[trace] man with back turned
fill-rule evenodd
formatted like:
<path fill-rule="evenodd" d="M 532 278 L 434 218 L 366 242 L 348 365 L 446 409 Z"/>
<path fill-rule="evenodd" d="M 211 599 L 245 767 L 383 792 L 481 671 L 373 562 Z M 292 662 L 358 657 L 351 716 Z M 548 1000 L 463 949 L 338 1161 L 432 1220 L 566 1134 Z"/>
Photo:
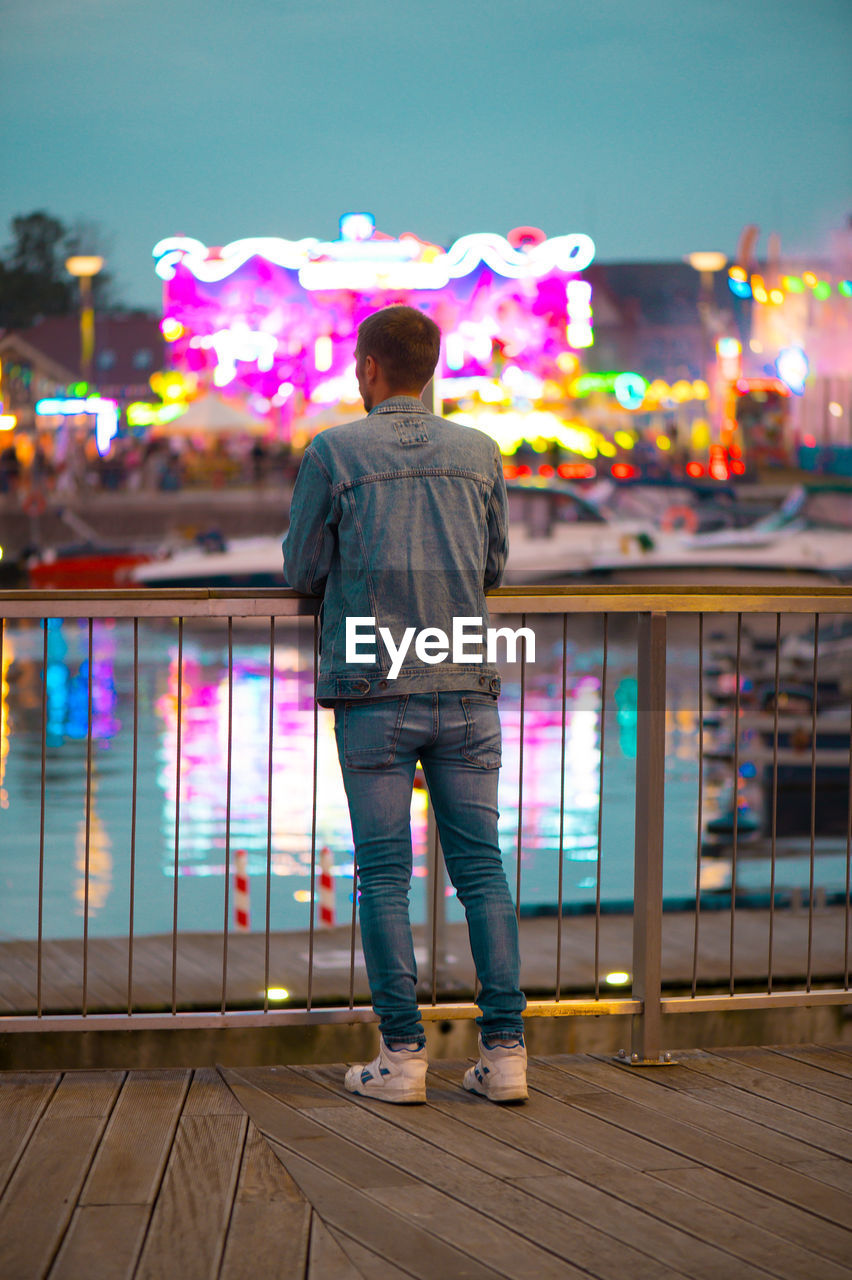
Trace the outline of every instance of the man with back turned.
<path fill-rule="evenodd" d="M 527 1097 L 517 923 L 498 844 L 497 786 L 501 754 L 498 669 L 468 643 L 449 646 L 448 639 L 488 625 L 485 591 L 501 581 L 508 549 L 506 492 L 499 451 L 488 435 L 430 414 L 420 397 L 437 366 L 441 332 L 430 318 L 407 306 L 392 306 L 371 315 L 358 328 L 355 375 L 368 417 L 321 432 L 305 453 L 293 494 L 290 527 L 283 546 L 285 577 L 294 589 L 323 597 L 317 698 L 323 706 L 334 706 L 337 749 L 349 805 L 358 874 L 361 937 L 373 1003 L 380 1022 L 380 1050 L 374 1062 L 349 1068 L 344 1081 L 348 1091 L 394 1103 L 425 1102 L 426 1040 L 416 1000 L 416 969 L 409 912 L 412 859 L 410 807 L 416 764 L 422 764 L 449 874 L 465 913 L 479 984 L 479 1062 L 465 1073 L 463 1087 L 499 1103 Z"/>

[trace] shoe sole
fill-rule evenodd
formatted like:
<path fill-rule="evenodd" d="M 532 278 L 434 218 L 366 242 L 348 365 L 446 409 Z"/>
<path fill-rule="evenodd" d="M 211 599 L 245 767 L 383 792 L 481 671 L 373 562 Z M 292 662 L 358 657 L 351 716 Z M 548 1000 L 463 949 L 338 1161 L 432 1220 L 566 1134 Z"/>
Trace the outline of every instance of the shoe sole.
<path fill-rule="evenodd" d="M 427 1102 L 425 1087 L 422 1091 L 414 1093 L 410 1091 L 400 1094 L 395 1094 L 388 1089 L 369 1091 L 365 1089 L 347 1089 L 347 1091 L 356 1095 L 398 1105 L 422 1104 Z"/>
<path fill-rule="evenodd" d="M 487 1091 L 475 1084 L 469 1084 L 465 1080 L 462 1085 L 467 1091 L 497 1103 L 522 1102 L 528 1099 L 528 1090 L 525 1086 L 512 1085 L 495 1088 Z"/>

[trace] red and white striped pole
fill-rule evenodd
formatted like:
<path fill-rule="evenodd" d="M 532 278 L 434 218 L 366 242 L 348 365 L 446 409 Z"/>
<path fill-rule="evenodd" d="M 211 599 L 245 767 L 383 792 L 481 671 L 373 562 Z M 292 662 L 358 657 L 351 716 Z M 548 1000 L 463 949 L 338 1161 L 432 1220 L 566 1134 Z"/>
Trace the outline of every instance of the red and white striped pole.
<path fill-rule="evenodd" d="M 319 903 L 319 922 L 322 927 L 333 927 L 335 923 L 335 903 L 332 853 L 328 847 L 323 847 L 320 854 Z"/>
<path fill-rule="evenodd" d="M 247 854 L 245 850 L 237 850 L 235 857 L 234 896 L 234 931 L 250 931 L 250 899 Z"/>

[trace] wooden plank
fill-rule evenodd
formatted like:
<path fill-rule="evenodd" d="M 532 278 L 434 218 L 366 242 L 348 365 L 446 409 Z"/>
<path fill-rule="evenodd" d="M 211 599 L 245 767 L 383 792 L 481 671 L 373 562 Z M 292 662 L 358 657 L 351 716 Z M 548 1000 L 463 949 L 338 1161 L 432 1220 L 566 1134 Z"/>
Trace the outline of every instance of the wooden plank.
<path fill-rule="evenodd" d="M 287 1148 L 273 1142 L 273 1148 L 323 1221 L 344 1235 L 351 1238 L 418 1280 L 433 1280 L 441 1275 L 458 1280 L 493 1280 L 494 1275 L 517 1277 L 523 1275 L 533 1277 L 539 1274 L 534 1270 L 512 1274 L 499 1258 L 485 1265 L 465 1250 L 440 1238 L 421 1225 L 385 1207 L 375 1199 Z M 564 1267 L 560 1273 L 566 1280 L 583 1274 L 571 1267 Z"/>
<path fill-rule="evenodd" d="M 809 1177 L 814 1178 L 842 1191 L 852 1197 L 852 1164 L 850 1164 L 850 1151 L 847 1147 L 847 1152 L 843 1158 L 817 1158 L 799 1163 L 794 1166 L 798 1172 L 805 1174 Z M 850 1214 L 852 1214 L 852 1203 L 850 1203 Z M 852 1252 L 852 1241 L 849 1248 Z"/>
<path fill-rule="evenodd" d="M 378 1189 L 373 1195 L 405 1220 L 416 1221 L 458 1248 L 469 1248 L 476 1257 L 492 1261 L 510 1276 L 530 1276 L 559 1280 L 568 1275 L 590 1274 L 615 1280 L 626 1273 L 636 1277 L 671 1276 L 678 1274 L 629 1245 L 617 1243 L 613 1238 L 591 1232 L 588 1224 L 562 1209 L 553 1210 L 513 1186 L 495 1182 L 494 1195 L 479 1184 L 470 1201 L 453 1205 L 443 1194 L 428 1186 Z"/>
<path fill-rule="evenodd" d="M 111 1280 L 131 1279 L 150 1215 L 149 1206 L 135 1204 L 81 1205 L 75 1211 L 50 1274 L 50 1280 L 100 1280 L 107 1277 Z"/>
<path fill-rule="evenodd" d="M 240 1103 L 263 1134 L 288 1148 L 304 1151 L 310 1147 L 310 1158 L 323 1167 L 332 1167 L 339 1178 L 352 1180 L 355 1185 L 365 1188 L 404 1183 L 417 1186 L 415 1179 L 396 1170 L 381 1158 L 359 1151 L 346 1141 L 337 1137 L 327 1128 L 261 1091 L 244 1084 L 235 1071 L 226 1071 L 225 1075 Z"/>
<path fill-rule="evenodd" d="M 852 1078 L 852 1047 L 846 1049 L 842 1046 L 802 1045 L 774 1047 L 774 1051 L 784 1056 L 810 1063 L 823 1069 L 832 1071 L 848 1079 Z"/>
<path fill-rule="evenodd" d="M 624 1073 L 623 1094 L 601 1092 L 573 1100 L 573 1107 L 591 1113 L 631 1134 L 644 1137 L 671 1152 L 672 1156 L 686 1157 L 727 1174 L 749 1185 L 757 1187 L 840 1225 L 848 1222 L 849 1206 L 845 1198 L 824 1183 L 797 1173 L 794 1169 L 767 1159 L 758 1151 L 718 1138 L 712 1133 L 671 1117 L 663 1110 L 652 1110 L 636 1102 L 633 1092 L 641 1082 L 631 1075 L 629 1068 L 617 1068 Z M 567 1060 L 561 1058 L 548 1060 L 561 1070 L 566 1069 Z"/>
<path fill-rule="evenodd" d="M 215 1113 L 182 1115 L 160 1192 L 158 1196 L 136 1274 L 140 1280 L 162 1280 L 163 1276 L 180 1276 L 182 1280 L 206 1280 L 217 1272 L 221 1260 L 243 1149 L 247 1122 L 244 1115 Z"/>
<path fill-rule="evenodd" d="M 78 1070 L 65 1072 L 51 1100 L 46 1116 L 52 1120 L 88 1116 L 101 1117 L 109 1114 L 125 1076 L 125 1072 L 106 1070 Z"/>
<path fill-rule="evenodd" d="M 490 1188 L 495 1182 L 494 1172 L 473 1164 L 469 1151 L 466 1159 L 459 1158 L 437 1144 L 422 1131 L 418 1132 L 416 1120 L 410 1128 L 397 1125 L 393 1118 L 362 1104 L 335 1107 L 305 1108 L 303 1114 L 332 1129 L 334 1133 L 353 1144 L 371 1151 L 381 1151 L 384 1158 L 404 1170 L 415 1170 L 418 1179 L 450 1194 L 466 1193 L 474 1184 Z"/>
<path fill-rule="evenodd" d="M 307 1280 L 397 1280 L 402 1273 L 398 1267 L 350 1238 L 325 1226 L 318 1215 L 314 1214 L 312 1219 L 311 1256 Z M 329 1257 L 326 1241 L 337 1248 L 337 1254 Z M 313 1253 L 315 1238 L 317 1242 L 317 1253 Z"/>
<path fill-rule="evenodd" d="M 218 1071 L 214 1068 L 199 1068 L 194 1071 L 188 1095 L 183 1110 L 184 1116 L 217 1115 L 243 1115 L 243 1110 Z"/>
<path fill-rule="evenodd" d="M 338 1238 L 325 1225 L 317 1214 L 312 1212 L 310 1224 L 310 1246 L 306 1280 L 358 1280 L 376 1275 L 376 1271 L 369 1271 L 357 1266 Z M 384 1269 L 382 1280 L 392 1280 L 400 1274 L 397 1268 L 388 1268 L 384 1260 L 375 1255 L 370 1255 L 376 1264 Z M 360 1252 L 360 1246 L 355 1246 L 355 1251 Z M 353 1248 L 351 1241 L 347 1248 Z"/>
<path fill-rule="evenodd" d="M 567 1167 L 576 1168 L 590 1150 L 639 1170 L 649 1170 L 659 1167 L 672 1167 L 672 1162 L 692 1163 L 687 1157 L 681 1157 L 652 1140 L 625 1132 L 604 1119 L 577 1109 L 576 1104 L 595 1092 L 589 1088 L 575 1094 L 572 1089 L 569 1107 L 550 1084 L 550 1095 L 544 1088 L 522 1108 L 505 1109 L 486 1104 L 483 1099 L 458 1089 L 453 1093 L 450 1114 L 493 1136 L 497 1131 L 505 1142 L 520 1144 L 522 1150 L 527 1150 L 521 1135 L 526 1132 L 526 1119 L 535 1118 L 539 1125 L 536 1146 L 541 1158 L 554 1166 L 558 1172 Z M 456 1074 L 442 1065 L 433 1069 L 432 1074 L 442 1080 L 453 1080 Z M 436 1098 L 434 1105 L 446 1111 L 446 1104 Z M 460 1100 L 461 1107 L 454 1106 Z"/>
<path fill-rule="evenodd" d="M 53 1072 L 35 1073 L 0 1073 L 0 1198 L 39 1119 L 47 1105 L 60 1079 L 59 1073 Z"/>
<path fill-rule="evenodd" d="M 304 1275 L 307 1262 L 312 1209 L 254 1124 L 249 1120 L 245 1145 L 219 1280 L 280 1280 Z"/>
<path fill-rule="evenodd" d="M 409 1219 L 417 1221 L 458 1247 L 473 1248 L 478 1257 L 498 1258 L 513 1273 L 534 1258 L 539 1276 L 560 1276 L 566 1263 L 573 1262 L 597 1275 L 619 1280 L 626 1266 L 635 1276 L 675 1275 L 659 1262 L 669 1236 L 680 1236 L 680 1232 L 646 1219 L 646 1234 L 652 1237 L 650 1257 L 633 1247 L 636 1235 L 612 1222 L 613 1203 L 605 1195 L 596 1238 L 590 1237 L 586 1221 L 567 1210 L 570 1198 L 558 1213 L 505 1181 L 456 1178 L 445 1184 L 433 1159 L 422 1172 L 416 1153 L 412 1163 L 411 1136 L 398 1147 L 390 1123 L 371 1112 L 376 1103 L 358 1107 L 344 1101 L 340 1108 L 322 1107 L 315 1110 L 316 1123 L 307 1128 L 308 1112 L 296 1113 L 282 1101 L 268 1102 L 262 1104 L 267 1133 L 297 1153 Z M 332 1143 L 320 1137 L 323 1128 L 345 1133 L 349 1153 L 341 1159 Z M 243 1085 L 238 1096 L 252 1115 L 254 1100 Z M 381 1176 L 376 1177 L 374 1148 L 383 1152 Z M 720 1259 L 714 1256 L 714 1280 Z M 406 1169 L 417 1171 L 418 1179 L 410 1177 Z M 509 1232 L 502 1223 L 516 1224 Z"/>
<path fill-rule="evenodd" d="M 712 1169 L 694 1167 L 655 1171 L 653 1176 L 662 1183 L 688 1192 L 705 1203 L 713 1205 L 748 1224 L 753 1224 L 778 1237 L 778 1257 L 786 1253 L 789 1242 L 812 1253 L 816 1259 L 815 1265 L 799 1270 L 796 1280 L 804 1276 L 821 1277 L 826 1258 L 848 1271 L 852 1240 L 848 1227 L 828 1223 L 807 1210 L 784 1202 L 774 1196 Z"/>
<path fill-rule="evenodd" d="M 557 1206 L 567 1203 L 587 1221 L 590 1231 L 600 1233 L 600 1223 L 614 1222 L 625 1239 L 632 1238 L 643 1250 L 652 1251 L 665 1263 L 681 1271 L 692 1280 L 717 1280 L 721 1277 L 736 1276 L 738 1280 L 765 1280 L 767 1273 L 784 1280 L 802 1280 L 803 1276 L 819 1275 L 821 1280 L 848 1280 L 848 1272 L 842 1267 L 788 1243 L 780 1258 L 778 1237 L 717 1211 L 716 1216 L 724 1222 L 725 1231 L 711 1243 L 687 1226 L 676 1232 L 664 1221 L 665 1196 L 674 1199 L 678 1193 L 658 1182 L 658 1204 L 656 1218 L 630 1209 L 626 1204 L 610 1198 L 609 1219 L 606 1205 L 592 1187 L 586 1187 L 583 1196 L 576 1196 L 576 1179 L 566 1175 L 555 1174 L 548 1178 L 532 1180 L 530 1191 L 537 1197 Z M 644 1184 L 657 1182 L 654 1174 L 639 1175 Z"/>
<path fill-rule="evenodd" d="M 576 1079 L 588 1083 L 595 1082 L 612 1093 L 632 1099 L 637 1104 L 751 1151 L 757 1151 L 766 1159 L 785 1166 L 815 1158 L 815 1145 L 754 1121 L 741 1112 L 733 1114 L 716 1103 L 714 1092 L 700 1086 L 691 1090 L 689 1069 L 678 1065 L 646 1072 L 595 1058 L 580 1055 L 571 1059 L 570 1066 L 559 1061 L 558 1066 Z"/>
<path fill-rule="evenodd" d="M 753 1068 L 806 1087 L 845 1103 L 852 1103 L 852 1080 L 845 1079 L 830 1071 L 821 1070 L 817 1065 L 792 1058 L 768 1049 L 717 1049 L 718 1056 L 747 1065 Z"/>
<path fill-rule="evenodd" d="M 843 1115 L 844 1105 L 764 1073 L 755 1073 L 734 1063 L 721 1061 L 708 1054 L 686 1060 L 677 1073 L 664 1072 L 659 1083 L 690 1096 L 701 1097 L 704 1101 L 805 1141 L 811 1145 L 842 1156 L 848 1153 L 852 1139 L 846 1120 L 852 1117 Z M 835 1110 L 839 1118 L 834 1122 Z"/>
<path fill-rule="evenodd" d="M 490 1170 L 497 1161 L 505 1177 L 537 1176 L 541 1171 L 539 1161 L 516 1148 L 507 1146 L 488 1135 L 460 1125 L 452 1112 L 444 1113 L 441 1103 L 451 1102 L 457 1092 L 446 1088 L 431 1074 L 427 1078 L 430 1103 L 427 1108 L 394 1108 L 389 1118 L 396 1127 L 428 1140 L 440 1151 L 468 1162 L 477 1170 Z M 309 1080 L 320 1086 L 327 1082 L 333 1104 L 338 1106 L 344 1097 L 351 1107 L 367 1109 L 369 1104 L 345 1093 L 342 1087 L 341 1069 L 337 1067 L 293 1068 L 293 1073 Z"/>
<path fill-rule="evenodd" d="M 788 1280 L 801 1280 L 801 1276 L 814 1274 L 815 1256 L 790 1241 L 779 1256 L 777 1235 L 704 1200 L 659 1182 L 656 1178 L 638 1176 L 636 1171 L 625 1167 L 623 1163 L 587 1148 L 567 1165 L 579 1178 L 644 1211 L 711 1245 L 722 1245 L 731 1255 Z M 450 1128 L 460 1153 L 507 1177 L 505 1156 L 514 1154 L 526 1131 L 513 1125 L 510 1148 L 498 1140 L 485 1138 L 456 1121 Z M 418 1134 L 424 1130 L 423 1119 L 432 1119 L 433 1105 L 425 1109 L 387 1108 L 385 1113 L 395 1127 Z M 539 1174 L 528 1178 L 511 1177 L 516 1184 L 543 1199 L 551 1196 L 551 1179 L 561 1175 L 552 1167 L 550 1179 Z M 338 1088 L 337 1073 L 323 1068 L 299 1068 L 299 1073 L 308 1072 L 318 1083 L 328 1072 L 329 1089 Z M 847 1272 L 832 1266 L 823 1258 L 824 1280 L 840 1280 Z M 539 1137 L 532 1129 L 525 1133 L 530 1150 L 539 1150 Z M 368 1112 L 368 1104 L 357 1103 L 347 1114 Z M 440 1133 L 430 1136 L 447 1150 Z M 731 1274 L 730 1266 L 717 1272 Z M 481 1117 L 488 1107 L 476 1109 Z M 480 1178 L 489 1176 L 476 1169 Z M 310 1114 L 321 1114 L 310 1107 Z"/>
<path fill-rule="evenodd" d="M 134 1071 L 128 1075 L 108 1124 L 80 1198 L 80 1205 L 152 1204 L 157 1194 L 189 1084 L 191 1073 L 187 1070 L 161 1069 L 154 1071 Z"/>
<path fill-rule="evenodd" d="M 547 1216 L 531 1200 L 541 1199 L 563 1211 L 568 1205 L 572 1218 L 577 1216 L 596 1229 L 630 1245 L 641 1240 L 642 1250 L 675 1267 L 682 1266 L 685 1255 L 689 1254 L 691 1275 L 715 1280 L 731 1262 L 730 1256 L 715 1247 L 709 1247 L 659 1214 L 660 1221 L 571 1175 L 548 1174 L 543 1167 L 537 1176 L 511 1180 L 514 1186 L 533 1199 L 524 1201 L 512 1196 L 500 1180 L 504 1175 L 499 1157 L 493 1162 L 491 1174 L 446 1154 L 425 1140 L 401 1129 L 365 1107 L 306 1110 L 367 1150 L 381 1150 L 385 1158 L 405 1169 L 416 1169 L 420 1178 L 501 1220 L 521 1223 L 515 1230 L 558 1252 L 558 1248 L 546 1233 Z M 545 1185 L 560 1188 L 558 1197 L 541 1193 Z M 739 1273 L 757 1277 L 759 1273 L 743 1265 Z M 581 1261 L 573 1251 L 570 1257 Z"/>
<path fill-rule="evenodd" d="M 122 1079 L 121 1072 L 75 1072 L 63 1077 L 38 1123 L 0 1202 L 0 1255 L 4 1273 L 10 1276 L 35 1276 L 45 1274 L 63 1236 Z"/>

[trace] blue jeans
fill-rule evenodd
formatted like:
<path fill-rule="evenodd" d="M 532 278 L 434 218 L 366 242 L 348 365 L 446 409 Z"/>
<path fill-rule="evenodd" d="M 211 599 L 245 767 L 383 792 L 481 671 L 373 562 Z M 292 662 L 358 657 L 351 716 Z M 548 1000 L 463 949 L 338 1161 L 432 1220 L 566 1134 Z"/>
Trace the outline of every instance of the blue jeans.
<path fill-rule="evenodd" d="M 450 879 L 465 910 L 472 953 L 480 985 L 478 1022 L 484 1039 L 520 1036 L 525 999 L 519 987 L 520 966 L 517 922 L 502 862 L 497 833 L 497 792 L 501 750 L 501 731 L 496 697 L 486 693 L 445 691 L 336 705 L 335 733 L 352 826 L 359 880 L 361 937 L 373 1003 L 385 1041 L 391 1046 L 409 1042 L 426 1043 L 416 997 L 416 967 L 409 913 L 409 893 L 412 870 L 410 807 L 415 769 L 419 758 L 425 775 Z"/>

